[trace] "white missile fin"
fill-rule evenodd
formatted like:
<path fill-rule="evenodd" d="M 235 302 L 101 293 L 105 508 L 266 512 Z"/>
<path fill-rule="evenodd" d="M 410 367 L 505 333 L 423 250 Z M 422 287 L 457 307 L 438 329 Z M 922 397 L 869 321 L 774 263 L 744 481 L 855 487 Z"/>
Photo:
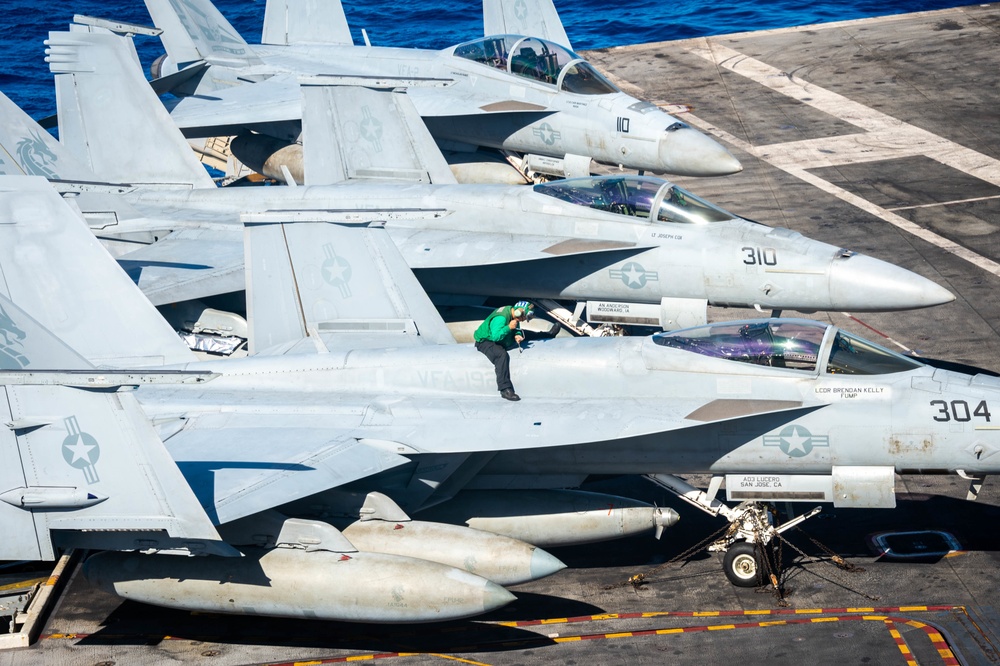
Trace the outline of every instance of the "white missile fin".
<path fill-rule="evenodd" d="M 359 551 L 341 532 L 331 525 L 320 521 L 295 518 L 289 518 L 284 523 L 276 540 L 278 546 L 304 547 L 308 551 L 327 551 L 341 553 L 355 553 Z"/>
<path fill-rule="evenodd" d="M 389 522 L 408 522 L 412 520 L 394 501 L 384 494 L 377 492 L 369 492 L 361 509 L 359 517 L 361 521 L 378 520 Z"/>

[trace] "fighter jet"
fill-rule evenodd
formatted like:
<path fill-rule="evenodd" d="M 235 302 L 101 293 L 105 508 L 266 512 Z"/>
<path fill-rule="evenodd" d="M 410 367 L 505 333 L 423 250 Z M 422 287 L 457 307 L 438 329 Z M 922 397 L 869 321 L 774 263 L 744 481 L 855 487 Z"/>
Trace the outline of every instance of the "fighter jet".
<path fill-rule="evenodd" d="M 47 58 L 56 76 L 64 149 L 5 99 L 0 107 L 4 121 L 0 141 L 17 160 L 6 172 L 47 175 L 61 191 L 75 192 L 74 201 L 101 238 L 127 238 L 132 247 L 147 242 L 119 259 L 155 305 L 241 290 L 244 286 L 241 213 L 281 210 L 307 216 L 321 210 L 347 221 L 381 221 L 428 292 L 489 295 L 590 301 L 619 321 L 673 328 L 706 322 L 707 304 L 779 309 L 872 311 L 926 307 L 954 300 L 949 292 L 912 272 L 854 252 L 740 218 L 664 180 L 638 176 L 590 177 L 538 185 L 532 188 L 457 184 L 402 88 L 413 81 L 310 78 L 303 85 L 310 176 L 305 187 L 215 188 L 146 84 L 123 39 L 89 32 L 51 33 Z M 635 303 L 653 304 L 653 315 L 628 315 Z M 378 140 L 365 138 L 357 129 L 378 126 Z M 72 167 L 66 148 L 86 165 Z M 129 184 L 99 188 L 94 180 Z"/>
<path fill-rule="evenodd" d="M 652 104 L 625 94 L 567 46 L 537 37 L 507 34 L 492 35 L 438 51 L 353 44 L 340 0 L 320 4 L 273 0 L 267 3 L 261 44 L 250 46 L 208 0 L 147 0 L 146 4 L 168 54 L 153 67 L 156 89 L 181 96 L 171 115 L 189 138 L 243 133 L 231 147 L 235 156 L 252 168 L 263 171 L 268 158 L 280 150 L 293 178 L 302 183 L 301 161 L 289 153 L 299 152 L 301 101 L 296 80 L 301 75 L 356 75 L 398 78 L 441 78 L 455 81 L 453 88 L 411 90 L 414 104 L 437 140 L 467 155 L 478 145 L 521 154 L 524 170 L 562 176 L 589 176 L 591 160 L 635 169 L 689 176 L 719 176 L 739 172 L 742 166 L 723 146 Z M 543 25 L 548 34 L 565 35 L 551 2 L 541 0 L 539 10 L 533 2 L 521 2 L 521 11 L 545 12 L 550 20 Z M 281 180 L 281 172 L 267 172 Z"/>
<path fill-rule="evenodd" d="M 949 472 L 977 478 L 1000 470 L 1000 436 L 990 422 L 1000 398 L 1000 379 L 934 368 L 817 321 L 777 319 L 718 324 L 648 337 L 560 339 L 533 342 L 512 360 L 512 378 L 523 401 L 514 404 L 497 398 L 489 362 L 471 346 L 456 344 L 384 229 L 372 224 L 346 225 L 276 212 L 246 216 L 246 263 L 254 356 L 246 359 L 176 364 L 167 369 L 204 379 L 196 383 L 128 382 L 207 515 L 244 559 L 137 552 L 105 554 L 89 562 L 85 573 L 105 589 L 142 601 L 189 609 L 390 621 L 432 617 L 413 595 L 412 614 L 367 603 L 362 614 L 342 610 L 342 600 L 357 590 L 358 580 L 343 582 L 334 604 L 310 596 L 296 604 L 287 596 L 296 578 L 352 556 L 332 526 L 276 518 L 272 508 L 304 503 L 330 515 L 345 511 L 328 489 L 368 493 L 361 512 L 403 533 L 401 550 L 424 557 L 428 535 L 406 533 L 406 518 L 422 509 L 462 512 L 463 490 L 484 493 L 465 521 L 499 533 L 515 526 L 570 543 L 593 539 L 588 516 L 546 510 L 556 501 L 538 502 L 542 490 L 573 487 L 590 474 L 645 474 L 738 523 L 727 545 L 726 569 L 739 584 L 754 584 L 760 577 L 752 546 L 772 530 L 756 503 L 722 511 L 715 496 L 724 479 L 730 499 L 832 501 L 835 506 L 892 507 L 894 472 Z M 24 349 L 38 328 L 58 332 L 66 345 L 115 368 L 128 360 L 167 357 L 159 339 L 134 336 L 126 327 L 107 333 L 109 311 L 150 326 L 158 316 L 106 257 L 100 266 L 97 243 L 52 188 L 23 176 L 0 179 L 0 262 L 11 325 Z M 505 599 L 467 581 L 455 615 L 469 614 Z M 707 494 L 683 485 L 676 473 L 710 473 L 714 478 Z M 649 508 L 646 530 L 676 520 Z M 475 541 L 458 537 L 446 551 L 451 558 Z M 35 360 L 5 341 L 6 355 Z M 224 572 L 237 572 L 220 596 L 218 586 Z M 93 378 L 93 387 L 116 385 L 116 377 Z M 117 285 L 109 299 L 99 292 L 108 280 Z M 259 589 L 261 568 L 271 581 L 266 591 Z M 141 542 L 136 549 L 156 549 L 158 543 Z"/>

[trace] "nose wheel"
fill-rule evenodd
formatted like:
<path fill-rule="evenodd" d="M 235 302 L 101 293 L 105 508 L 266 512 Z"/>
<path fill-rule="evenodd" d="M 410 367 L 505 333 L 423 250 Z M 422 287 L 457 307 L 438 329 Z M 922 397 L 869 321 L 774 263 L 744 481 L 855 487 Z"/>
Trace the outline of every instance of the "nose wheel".
<path fill-rule="evenodd" d="M 724 572 L 729 581 L 734 585 L 739 587 L 754 588 L 765 583 L 764 574 L 764 563 L 760 555 L 759 548 L 754 544 L 744 541 L 739 541 L 732 544 L 726 552 L 723 563 Z"/>

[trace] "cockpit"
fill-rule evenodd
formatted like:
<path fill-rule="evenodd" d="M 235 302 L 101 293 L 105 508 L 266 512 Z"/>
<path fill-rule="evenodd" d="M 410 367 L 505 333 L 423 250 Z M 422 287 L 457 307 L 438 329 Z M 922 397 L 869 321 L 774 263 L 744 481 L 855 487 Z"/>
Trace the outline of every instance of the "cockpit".
<path fill-rule="evenodd" d="M 923 366 L 920 362 L 892 351 L 836 328 L 816 321 L 792 319 L 762 320 L 725 322 L 694 328 L 655 334 L 652 340 L 658 345 L 686 350 L 707 356 L 746 363 L 813 372 L 818 369 L 827 374 L 860 375 L 879 375 L 908 371 Z"/>
<path fill-rule="evenodd" d="M 580 56 L 562 46 L 546 40 L 516 35 L 494 35 L 456 46 L 453 52 L 455 56 L 467 59 L 513 74 L 556 86 L 562 91 L 584 95 L 603 95 L 618 92 L 618 89 Z"/>
<path fill-rule="evenodd" d="M 535 185 L 533 191 L 571 203 L 612 213 L 668 223 L 703 224 L 727 221 L 740 218 L 667 181 L 656 178 L 641 176 L 607 176 L 575 178 Z"/>

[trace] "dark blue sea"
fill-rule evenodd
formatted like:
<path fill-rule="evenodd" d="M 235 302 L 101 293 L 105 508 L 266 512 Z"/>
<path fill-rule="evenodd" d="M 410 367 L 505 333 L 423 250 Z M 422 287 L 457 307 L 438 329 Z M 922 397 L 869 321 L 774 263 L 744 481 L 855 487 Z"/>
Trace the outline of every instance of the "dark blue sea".
<path fill-rule="evenodd" d="M 578 50 L 836 21 L 891 14 L 938 9 L 969 4 L 958 0 L 765 0 L 719 2 L 715 0 L 620 0 L 556 0 L 556 5 L 573 45 Z M 151 20 L 141 0 L 85 0 L 44 3 L 37 0 L 11 0 L 0 12 L 0 89 L 36 119 L 56 111 L 51 76 L 45 63 L 43 41 L 51 30 L 65 30 L 75 13 L 152 26 Z M 342 0 L 357 43 L 362 43 L 360 29 L 365 28 L 374 46 L 401 46 L 438 49 L 482 36 L 482 7 L 476 0 L 457 2 L 446 0 L 367 0 Z M 250 44 L 259 41 L 266 0 L 216 0 L 216 5 Z M 163 51 L 157 38 L 136 38 L 140 56 L 146 66 Z"/>

